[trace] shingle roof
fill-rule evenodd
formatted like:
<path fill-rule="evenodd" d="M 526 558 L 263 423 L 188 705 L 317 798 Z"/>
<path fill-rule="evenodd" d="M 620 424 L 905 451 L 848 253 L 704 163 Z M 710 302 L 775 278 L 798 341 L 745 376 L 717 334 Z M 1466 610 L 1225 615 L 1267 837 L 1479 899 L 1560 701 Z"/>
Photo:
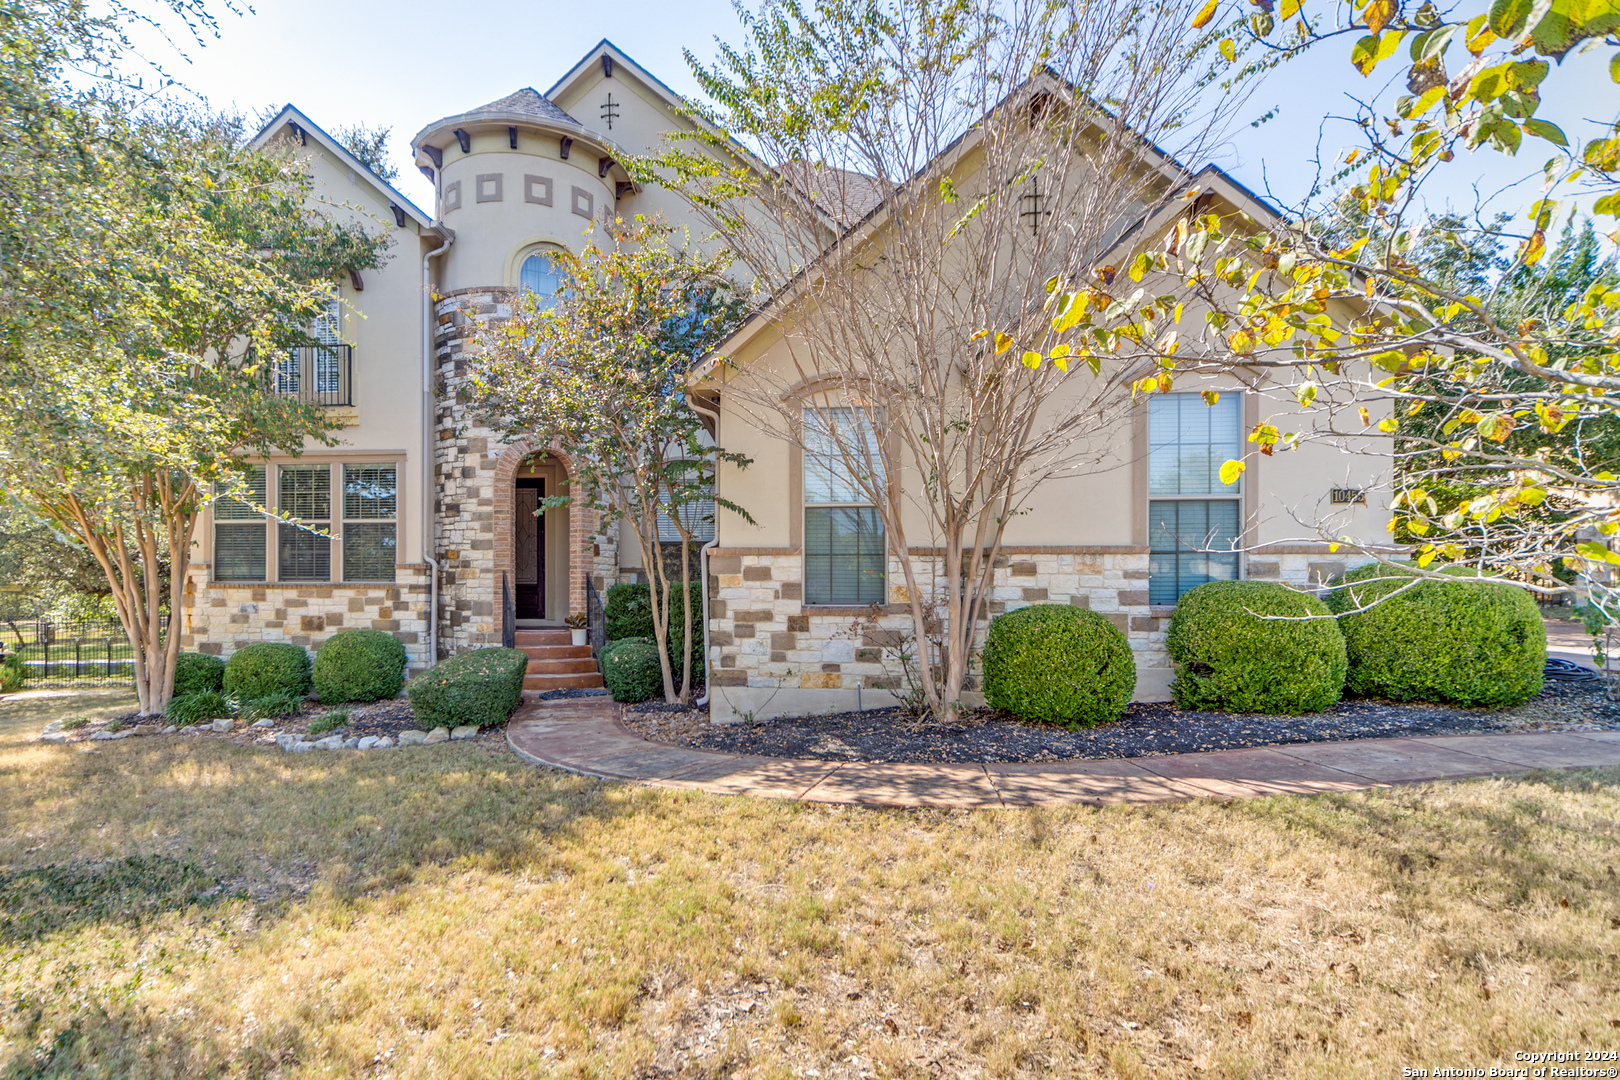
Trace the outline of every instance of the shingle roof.
<path fill-rule="evenodd" d="M 507 96 L 464 113 L 463 119 L 475 118 L 481 114 L 525 114 L 538 118 L 582 127 L 577 120 L 532 88 L 522 88 Z"/>

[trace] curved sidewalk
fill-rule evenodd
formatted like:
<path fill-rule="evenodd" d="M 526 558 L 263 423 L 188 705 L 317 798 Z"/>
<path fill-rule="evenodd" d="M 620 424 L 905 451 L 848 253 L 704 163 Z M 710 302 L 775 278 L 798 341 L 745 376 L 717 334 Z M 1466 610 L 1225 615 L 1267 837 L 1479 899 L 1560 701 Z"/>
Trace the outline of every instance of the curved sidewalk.
<path fill-rule="evenodd" d="M 1472 735 L 1331 742 L 1153 757 L 1017 764 L 886 764 L 774 758 L 689 749 L 645 740 L 619 722 L 619 706 L 598 697 L 524 705 L 507 725 L 507 740 L 517 754 L 533 763 L 594 776 L 704 792 L 872 806 L 956 808 L 1175 801 L 1201 797 L 1238 798 L 1360 790 L 1397 783 L 1496 775 L 1538 769 L 1620 765 L 1620 731 Z"/>

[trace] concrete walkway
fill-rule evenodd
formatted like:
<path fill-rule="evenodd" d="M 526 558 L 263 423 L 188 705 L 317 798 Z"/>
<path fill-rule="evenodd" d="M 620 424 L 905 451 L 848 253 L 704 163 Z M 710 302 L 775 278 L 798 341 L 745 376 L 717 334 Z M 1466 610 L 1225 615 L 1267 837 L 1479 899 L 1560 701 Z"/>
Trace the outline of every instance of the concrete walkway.
<path fill-rule="evenodd" d="M 594 776 L 704 792 L 872 806 L 957 808 L 1171 801 L 1203 797 L 1238 798 L 1360 790 L 1397 783 L 1504 774 L 1535 769 L 1620 765 L 1620 732 L 1527 733 L 1345 741 L 1167 756 L 1025 764 L 881 764 L 771 758 L 683 748 L 642 739 L 619 722 L 619 705 L 597 698 L 545 702 L 523 706 L 508 724 L 507 738 L 514 751 L 530 762 Z"/>

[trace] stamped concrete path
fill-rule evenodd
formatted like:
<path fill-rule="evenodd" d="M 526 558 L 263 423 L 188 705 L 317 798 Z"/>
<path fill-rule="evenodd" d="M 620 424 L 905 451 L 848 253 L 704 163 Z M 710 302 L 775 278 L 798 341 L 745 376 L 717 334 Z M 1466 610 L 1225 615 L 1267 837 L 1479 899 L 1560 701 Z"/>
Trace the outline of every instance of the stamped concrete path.
<path fill-rule="evenodd" d="M 619 706 L 598 698 L 543 702 L 522 707 L 507 725 L 508 744 L 527 761 L 598 777 L 715 793 L 875 806 L 963 808 L 1057 804 L 1173 801 L 1202 797 L 1234 798 L 1360 790 L 1397 783 L 1503 774 L 1536 769 L 1620 765 L 1620 731 L 1468 735 L 1331 742 L 1165 756 L 1042 763 L 884 764 L 774 758 L 689 749 L 645 740 L 619 722 Z"/>

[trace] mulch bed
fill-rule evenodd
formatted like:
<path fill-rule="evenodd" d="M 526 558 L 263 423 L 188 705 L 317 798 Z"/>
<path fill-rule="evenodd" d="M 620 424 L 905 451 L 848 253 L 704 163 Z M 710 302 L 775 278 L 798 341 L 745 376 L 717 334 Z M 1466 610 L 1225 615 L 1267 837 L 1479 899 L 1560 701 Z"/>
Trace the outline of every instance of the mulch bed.
<path fill-rule="evenodd" d="M 644 738 L 688 747 L 774 757 L 871 762 L 1036 762 L 1162 755 L 1323 741 L 1536 730 L 1620 730 L 1620 704 L 1610 701 L 1599 683 L 1549 683 L 1542 693 L 1524 705 L 1506 709 L 1470 709 L 1439 705 L 1348 699 L 1319 714 L 1294 717 L 1179 710 L 1169 703 L 1131 704 L 1117 723 L 1077 731 L 1024 723 L 984 708 L 966 713 L 960 722 L 948 725 L 919 721 L 897 708 L 719 726 L 711 724 L 706 711 L 653 702 L 627 708 L 624 722 Z"/>

